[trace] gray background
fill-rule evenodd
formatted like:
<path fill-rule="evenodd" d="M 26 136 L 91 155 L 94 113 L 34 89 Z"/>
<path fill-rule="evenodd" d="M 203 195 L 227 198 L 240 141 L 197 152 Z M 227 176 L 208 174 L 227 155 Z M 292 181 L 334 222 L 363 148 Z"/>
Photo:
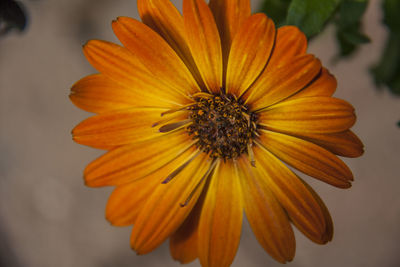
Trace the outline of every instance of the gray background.
<path fill-rule="evenodd" d="M 117 42 L 110 27 L 111 20 L 121 15 L 138 17 L 135 0 L 37 0 L 25 2 L 31 21 L 27 32 L 21 35 L 13 34 L 0 40 L 0 256 L 5 266 L 55 267 L 158 266 L 180 266 L 170 258 L 166 243 L 151 254 L 138 257 L 129 247 L 130 227 L 120 228 L 110 226 L 104 218 L 104 210 L 111 188 L 91 189 L 83 186 L 82 171 L 87 164 L 102 152 L 72 143 L 70 132 L 74 125 L 90 115 L 74 107 L 68 100 L 69 88 L 75 81 L 88 74 L 95 72 L 82 55 L 81 45 L 89 39 L 103 39 Z M 306 178 L 326 202 L 334 219 L 335 231 L 333 242 L 323 246 L 313 244 L 296 231 L 297 251 L 295 259 L 289 266 L 338 266 L 389 267 L 400 266 L 400 226 L 399 170 L 400 130 L 395 124 L 400 118 L 400 101 L 386 92 L 379 92 L 375 89 L 367 68 L 378 59 L 387 33 L 381 23 L 380 1 L 372 0 L 365 17 L 365 30 L 374 42 L 365 46 L 351 59 L 332 64 L 332 59 L 337 50 L 333 28 L 329 28 L 309 45 L 309 52 L 316 54 L 337 78 L 339 83 L 336 95 L 351 102 L 356 108 L 358 121 L 354 129 L 366 145 L 366 152 L 362 158 L 345 160 L 354 172 L 355 181 L 351 189 L 341 190 L 311 179 Z M 240 247 L 233 266 L 281 266 L 269 257 L 258 244 L 245 222 Z M 254 10 L 258 5 L 259 1 L 252 1 Z M 182 1 L 174 1 L 180 9 Z M 197 261 L 188 266 L 199 266 Z"/>

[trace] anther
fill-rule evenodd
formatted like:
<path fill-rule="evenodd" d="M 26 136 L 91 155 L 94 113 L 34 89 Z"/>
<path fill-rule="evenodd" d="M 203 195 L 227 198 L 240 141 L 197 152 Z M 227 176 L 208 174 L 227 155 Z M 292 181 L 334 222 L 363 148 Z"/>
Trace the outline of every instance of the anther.
<path fill-rule="evenodd" d="M 162 116 L 173 113 L 180 111 L 182 111 L 186 110 L 191 106 L 195 105 L 195 103 L 190 103 L 192 104 L 185 105 L 181 107 L 175 109 L 171 109 L 161 113 L 161 117 Z"/>
<path fill-rule="evenodd" d="M 251 165 L 251 166 L 256 167 L 255 159 L 254 154 L 252 147 L 252 144 L 250 143 L 248 143 L 247 148 L 250 161 Z"/>
<path fill-rule="evenodd" d="M 190 119 L 186 119 L 188 120 L 185 120 L 173 123 L 167 124 L 159 128 L 159 132 L 166 133 L 164 132 L 169 132 L 179 128 L 192 122 L 192 120 Z"/>
<path fill-rule="evenodd" d="M 193 197 L 195 193 L 198 189 L 202 183 L 210 174 L 214 169 L 216 165 L 218 160 L 214 159 L 210 166 L 206 172 L 199 181 L 196 185 L 194 189 L 190 192 L 189 196 L 186 198 L 185 202 L 181 203 L 180 204 L 181 207 L 183 207 L 187 206 L 190 201 Z"/>
<path fill-rule="evenodd" d="M 171 173 L 170 173 L 166 179 L 162 181 L 162 184 L 165 184 L 169 182 L 175 177 L 191 162 L 201 153 L 199 152 L 196 153 L 196 154 L 180 166 Z"/>

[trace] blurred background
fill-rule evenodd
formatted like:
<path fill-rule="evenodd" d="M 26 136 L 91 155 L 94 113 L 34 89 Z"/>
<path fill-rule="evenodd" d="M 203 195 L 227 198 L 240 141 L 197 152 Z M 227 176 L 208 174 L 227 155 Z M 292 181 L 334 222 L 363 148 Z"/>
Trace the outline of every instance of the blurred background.
<path fill-rule="evenodd" d="M 0 266 L 13 267 L 80 267 L 179 266 L 169 255 L 168 243 L 163 245 L 151 254 L 138 256 L 129 247 L 130 227 L 123 228 L 113 227 L 104 219 L 104 210 L 111 188 L 93 189 L 84 186 L 82 176 L 84 167 L 103 152 L 76 144 L 71 139 L 70 129 L 90 114 L 77 109 L 68 99 L 69 89 L 75 81 L 95 71 L 84 58 L 81 47 L 88 39 L 101 39 L 118 42 L 112 32 L 110 23 L 116 16 L 129 16 L 138 18 L 135 0 L 22 0 L 28 16 L 28 28 L 21 34 L 13 32 L 0 37 Z M 400 266 L 400 179 L 399 172 L 400 128 L 396 125 L 400 117 L 400 100 L 386 90 L 378 91 L 367 69 L 379 60 L 387 33 L 382 23 L 381 1 L 371 0 L 363 20 L 363 29 L 373 42 L 361 47 L 352 57 L 337 62 L 332 61 L 338 50 L 333 28 L 329 27 L 310 42 L 309 52 L 317 55 L 338 80 L 339 85 L 335 96 L 348 100 L 356 109 L 358 120 L 353 129 L 365 144 L 365 154 L 359 159 L 343 159 L 353 171 L 355 178 L 352 188 L 345 190 L 338 189 L 306 177 L 306 181 L 315 188 L 329 208 L 335 224 L 334 240 L 325 246 L 315 245 L 296 230 L 297 252 L 291 267 L 335 266 L 358 267 L 391 267 Z M 240 246 L 233 266 L 280 266 L 258 244 L 246 221 L 245 221 Z M 258 10 L 261 1 L 252 0 L 253 11 Z M 173 1 L 180 10 L 183 1 Z M 186 266 L 200 266 L 198 260 Z"/>

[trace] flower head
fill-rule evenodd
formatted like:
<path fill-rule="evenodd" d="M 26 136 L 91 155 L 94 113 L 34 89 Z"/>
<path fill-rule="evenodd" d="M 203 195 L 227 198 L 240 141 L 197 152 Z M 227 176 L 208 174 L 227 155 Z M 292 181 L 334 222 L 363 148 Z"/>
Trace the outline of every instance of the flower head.
<path fill-rule="evenodd" d="M 172 257 L 184 263 L 198 258 L 203 266 L 228 266 L 232 263 L 239 243 L 244 212 L 258 241 L 267 252 L 278 261 L 283 263 L 294 259 L 295 241 L 291 222 L 312 241 L 322 244 L 332 240 L 333 226 L 328 210 L 315 192 L 287 166 L 337 187 L 348 188 L 353 177 L 351 171 L 337 156 L 356 157 L 363 153 L 363 144 L 349 129 L 356 121 L 353 107 L 345 101 L 332 97 L 337 85 L 336 80 L 313 55 L 306 53 L 307 44 L 305 36 L 295 26 L 286 26 L 276 29 L 274 23 L 264 14 L 250 14 L 250 1 L 211 0 L 208 6 L 204 0 L 183 0 L 183 17 L 168 0 L 138 0 L 138 8 L 143 22 L 122 16 L 112 23 L 113 30 L 123 46 L 103 41 L 91 40 L 83 48 L 88 61 L 101 73 L 84 77 L 72 87 L 71 99 L 78 107 L 98 114 L 83 121 L 72 131 L 75 142 L 109 151 L 88 165 L 84 172 L 86 184 L 93 187 L 116 186 L 106 207 L 106 217 L 114 225 L 134 225 L 131 237 L 131 247 L 140 254 L 149 253 L 169 238 Z"/>

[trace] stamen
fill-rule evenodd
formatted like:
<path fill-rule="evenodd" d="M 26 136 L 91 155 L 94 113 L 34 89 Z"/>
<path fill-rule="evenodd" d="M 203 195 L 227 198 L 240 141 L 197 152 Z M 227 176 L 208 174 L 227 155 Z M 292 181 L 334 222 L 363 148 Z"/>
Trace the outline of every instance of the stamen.
<path fill-rule="evenodd" d="M 164 124 L 179 117 L 180 116 L 182 116 L 182 114 L 176 113 L 176 114 L 169 116 L 165 117 L 162 119 L 156 122 L 151 126 L 154 127 L 155 127 L 159 125 Z"/>
<path fill-rule="evenodd" d="M 192 104 L 185 105 L 179 108 L 175 109 L 171 109 L 161 113 L 161 116 L 163 116 L 167 114 L 175 113 L 176 112 L 185 110 L 190 107 L 196 104 L 197 103 L 190 103 Z"/>
<path fill-rule="evenodd" d="M 250 116 L 246 113 L 242 111 L 242 114 L 246 119 L 248 123 L 248 127 L 250 127 L 251 123 L 251 121 Z"/>
<path fill-rule="evenodd" d="M 198 151 L 196 154 L 183 164 L 172 172 L 173 173 L 170 173 L 166 179 L 162 181 L 162 184 L 165 184 L 172 180 L 175 177 L 191 162 L 199 155 L 201 151 Z"/>
<path fill-rule="evenodd" d="M 166 133 L 164 132 L 169 132 L 177 129 L 192 122 L 192 120 L 190 119 L 186 119 L 188 120 L 185 120 L 173 123 L 167 124 L 159 128 L 159 132 Z"/>
<path fill-rule="evenodd" d="M 198 189 L 203 181 L 204 181 L 206 177 L 208 177 L 211 172 L 212 172 L 215 167 L 218 160 L 214 159 L 207 171 L 202 177 L 191 192 L 190 193 L 188 197 L 186 198 L 185 202 L 181 203 L 180 204 L 181 207 L 183 207 L 187 206 L 190 201 L 193 197 L 195 193 Z"/>
<path fill-rule="evenodd" d="M 265 147 L 259 142 L 260 141 L 254 140 L 253 141 L 256 145 L 262 149 L 266 150 L 265 149 Z"/>
<path fill-rule="evenodd" d="M 270 130 L 267 125 L 262 124 L 264 123 L 259 123 L 258 126 L 259 129 L 268 130 Z"/>
<path fill-rule="evenodd" d="M 256 167 L 255 163 L 255 159 L 254 154 L 252 147 L 252 143 L 248 143 L 247 146 L 248 153 L 251 165 L 251 166 Z"/>
<path fill-rule="evenodd" d="M 255 129 L 257 128 L 257 123 L 253 121 L 252 120 L 251 124 L 254 130 Z M 254 134 L 258 136 L 260 135 L 255 131 Z"/>
<path fill-rule="evenodd" d="M 193 98 L 213 98 L 213 95 L 205 92 L 200 92 L 196 93 L 190 96 Z"/>
<path fill-rule="evenodd" d="M 228 93 L 227 92 L 225 86 L 224 86 L 220 88 L 221 91 L 224 95 Z"/>

